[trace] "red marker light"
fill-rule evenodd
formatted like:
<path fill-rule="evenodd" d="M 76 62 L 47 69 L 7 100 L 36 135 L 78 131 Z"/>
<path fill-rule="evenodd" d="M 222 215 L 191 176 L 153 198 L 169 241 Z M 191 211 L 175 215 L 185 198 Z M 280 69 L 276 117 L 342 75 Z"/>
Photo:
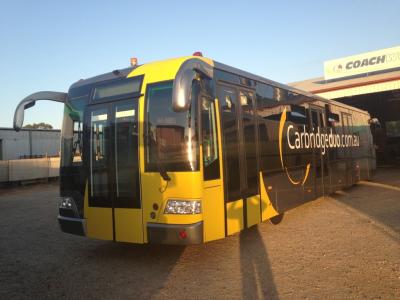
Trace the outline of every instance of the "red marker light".
<path fill-rule="evenodd" d="M 179 231 L 179 237 L 182 239 L 186 239 L 187 237 L 187 232 L 183 229 L 184 230 Z"/>
<path fill-rule="evenodd" d="M 197 51 L 193 53 L 193 56 L 196 56 L 203 57 L 202 52 L 198 51 Z"/>

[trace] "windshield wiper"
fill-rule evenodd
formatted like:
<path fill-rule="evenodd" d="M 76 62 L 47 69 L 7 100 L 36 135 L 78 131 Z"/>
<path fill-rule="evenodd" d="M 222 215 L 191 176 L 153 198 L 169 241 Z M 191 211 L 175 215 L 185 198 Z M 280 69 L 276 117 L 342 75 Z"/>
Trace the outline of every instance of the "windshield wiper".
<path fill-rule="evenodd" d="M 144 134 L 144 138 L 146 139 L 147 146 L 150 147 L 151 150 L 154 155 L 152 156 L 156 157 L 156 166 L 159 173 L 163 180 L 169 182 L 171 179 L 164 167 L 164 164 L 162 163 L 157 151 L 158 147 L 158 143 L 152 136 L 148 134 Z"/>

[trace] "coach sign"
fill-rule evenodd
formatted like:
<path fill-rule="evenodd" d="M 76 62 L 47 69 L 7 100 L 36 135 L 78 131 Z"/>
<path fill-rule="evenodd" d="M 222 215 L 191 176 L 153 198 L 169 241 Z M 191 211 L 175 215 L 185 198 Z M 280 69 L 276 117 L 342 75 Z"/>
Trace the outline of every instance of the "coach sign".
<path fill-rule="evenodd" d="M 352 56 L 337 59 L 324 62 L 324 75 L 326 80 L 341 78 L 356 75 L 369 73 L 378 71 L 395 69 L 400 68 L 400 46 L 396 47 L 388 48 L 382 50 L 374 51 Z"/>

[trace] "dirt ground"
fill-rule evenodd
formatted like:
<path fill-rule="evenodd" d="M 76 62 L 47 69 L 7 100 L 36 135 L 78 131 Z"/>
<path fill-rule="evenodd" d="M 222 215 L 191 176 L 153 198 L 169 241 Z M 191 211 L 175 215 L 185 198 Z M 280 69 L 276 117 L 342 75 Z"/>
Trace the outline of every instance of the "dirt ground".
<path fill-rule="evenodd" d="M 60 232 L 56 219 L 58 188 L 57 184 L 42 184 L 0 190 L 0 299 L 25 298 L 67 298 L 126 299 L 147 298 L 253 299 L 400 299 L 400 169 L 383 168 L 379 170 L 372 181 L 359 183 L 353 188 L 333 194 L 329 197 L 321 198 L 289 211 L 280 225 L 264 223 L 242 233 L 211 243 L 186 247 L 155 245 L 134 245 L 92 240 Z"/>

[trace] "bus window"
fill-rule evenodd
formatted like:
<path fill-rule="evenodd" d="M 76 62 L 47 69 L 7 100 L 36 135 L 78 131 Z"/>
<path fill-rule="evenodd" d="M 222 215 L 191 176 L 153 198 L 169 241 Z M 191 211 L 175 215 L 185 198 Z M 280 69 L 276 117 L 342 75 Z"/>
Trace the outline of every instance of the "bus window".
<path fill-rule="evenodd" d="M 74 121 L 73 124 L 73 142 L 72 159 L 74 163 L 77 162 L 81 162 L 82 160 L 83 140 L 83 123 L 80 121 Z"/>
<path fill-rule="evenodd" d="M 108 178 L 107 174 L 108 162 L 108 153 L 106 152 L 108 140 L 108 134 L 109 125 L 107 111 L 106 109 L 99 109 L 92 112 L 91 117 L 91 131 L 90 135 L 91 143 L 91 157 L 90 161 L 91 179 L 91 196 L 94 197 L 105 198 L 108 194 Z"/>
<path fill-rule="evenodd" d="M 203 149 L 204 176 L 204 180 L 209 180 L 216 179 L 220 178 L 219 160 L 218 149 L 218 140 L 216 124 L 216 114 L 214 102 L 209 99 L 202 97 L 202 105 L 201 109 L 202 123 L 202 135 L 203 141 L 202 145 Z"/>
<path fill-rule="evenodd" d="M 325 112 L 326 126 L 330 127 L 334 127 L 334 125 L 336 122 L 340 122 L 339 115 L 335 113 L 331 112 L 331 108 L 330 105 L 326 104 L 325 107 Z"/>
<path fill-rule="evenodd" d="M 313 129 L 316 130 L 317 130 L 317 127 L 319 127 L 318 120 L 318 112 L 314 110 L 311 110 L 311 114 L 312 118 L 311 117 L 312 125 Z"/>
<path fill-rule="evenodd" d="M 272 86 L 261 83 L 257 83 L 256 90 L 257 103 L 258 107 L 264 107 L 262 108 L 272 107 L 276 105 L 277 99 L 274 98 L 274 96 L 276 88 L 272 87 Z"/>
<path fill-rule="evenodd" d="M 253 105 L 254 99 L 254 95 L 252 92 L 244 91 L 240 91 L 239 95 L 240 97 L 240 102 L 242 110 L 242 123 L 244 144 L 244 148 L 246 164 L 246 175 L 247 191 L 250 195 L 256 193 L 257 189 L 258 182 L 257 175 L 258 174 L 257 167 L 256 144 L 256 130 L 254 116 L 254 109 Z"/>
<path fill-rule="evenodd" d="M 89 95 L 88 88 L 84 87 L 85 88 L 78 88 L 70 91 L 68 105 L 65 106 L 64 111 L 63 125 L 61 143 L 61 167 L 81 166 L 82 162 L 83 140 L 83 116 L 84 108 L 87 104 Z"/>
<path fill-rule="evenodd" d="M 129 101 L 129 103 L 119 103 L 115 105 L 114 133 L 115 145 L 115 169 L 116 207 L 140 207 L 139 190 L 138 140 L 137 102 Z"/>
<path fill-rule="evenodd" d="M 226 96 L 225 94 L 223 101 L 224 105 L 222 106 L 223 112 L 226 112 L 235 113 L 236 109 L 235 108 L 235 104 L 232 98 L 232 95 L 227 94 Z"/>
<path fill-rule="evenodd" d="M 188 112 L 174 112 L 171 105 L 172 97 L 172 81 L 150 85 L 147 91 L 146 108 L 146 125 L 145 129 L 146 133 L 146 149 L 145 153 L 146 171 L 150 171 L 154 172 L 159 171 L 160 165 L 167 171 L 194 171 L 198 170 L 198 151 L 196 129 L 196 105 L 192 105 Z M 193 92 L 198 94 L 199 90 L 198 84 L 193 84 Z M 192 95 L 192 99 L 197 99 L 197 95 Z"/>
<path fill-rule="evenodd" d="M 239 148 L 238 127 L 236 109 L 237 97 L 235 89 L 222 86 L 219 91 L 218 96 L 220 100 L 221 110 L 221 124 L 223 136 L 225 159 L 224 158 L 225 171 L 224 176 L 227 189 L 227 201 L 234 201 L 241 197 L 241 184 L 239 158 Z"/>

